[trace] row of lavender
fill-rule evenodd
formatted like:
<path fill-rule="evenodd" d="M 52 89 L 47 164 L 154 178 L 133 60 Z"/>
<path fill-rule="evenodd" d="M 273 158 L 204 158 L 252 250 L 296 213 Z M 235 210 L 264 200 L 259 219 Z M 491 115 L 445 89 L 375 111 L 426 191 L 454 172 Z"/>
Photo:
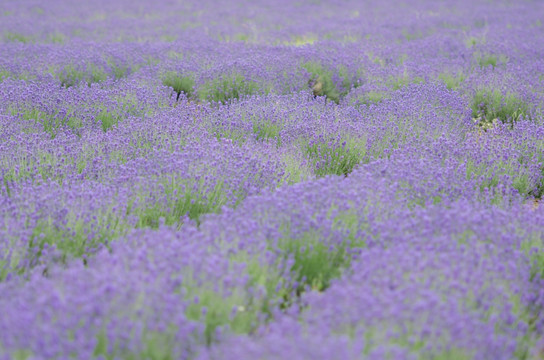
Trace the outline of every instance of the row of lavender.
<path fill-rule="evenodd" d="M 158 227 L 161 221 L 166 225 L 181 226 L 186 215 L 197 222 L 204 213 L 220 211 L 223 206 L 235 207 L 245 198 L 267 189 L 333 174 L 347 176 L 356 165 L 387 158 L 399 151 L 427 166 L 434 162 L 426 154 L 438 157 L 441 167 L 422 169 L 428 177 L 407 167 L 395 169 L 399 186 L 409 193 L 414 204 L 423 205 L 429 200 L 423 193 L 433 190 L 432 201 L 438 203 L 453 196 L 487 197 L 498 203 L 513 196 L 528 198 L 542 194 L 543 128 L 529 121 L 518 121 L 514 131 L 507 125 L 497 125 L 483 133 L 473 124 L 457 94 L 440 85 L 413 85 L 395 93 L 392 98 L 362 111 L 349 106 L 338 107 L 304 94 L 289 96 L 267 96 L 218 107 L 182 102 L 175 108 L 144 117 L 132 116 L 106 132 L 91 129 L 78 136 L 67 130 L 50 139 L 40 128 L 25 132 L 30 125 L 16 116 L 5 116 L 2 164 L 2 213 L 4 218 L 1 279 L 21 274 L 39 262 L 45 246 L 52 246 L 61 252 L 58 257 L 81 256 L 93 252 L 134 227 Z M 82 88 L 86 93 L 94 90 Z"/>
<path fill-rule="evenodd" d="M 461 198 L 413 209 L 412 200 L 396 181 L 400 174 L 384 166 L 398 169 L 410 161 L 406 154 L 395 154 L 392 161 L 379 161 L 358 169 L 347 178 L 328 178 L 287 187 L 272 193 L 248 198 L 240 207 L 206 219 L 198 228 L 188 223 L 179 231 L 165 227 L 135 232 L 111 245 L 111 252 L 101 252 L 88 260 L 87 266 L 74 262 L 67 268 L 49 265 L 46 278 L 40 266 L 24 284 L 9 281 L 2 284 L 2 309 L 8 309 L 2 319 L 2 343 L 9 356 L 49 358 L 77 357 L 134 358 L 331 358 L 331 353 L 343 358 L 396 358 L 416 356 L 455 358 L 500 358 L 525 357 L 543 326 L 540 311 L 544 302 L 541 247 L 543 221 L 542 210 L 519 204 L 504 209 Z M 424 177 L 430 165 L 414 161 Z M 431 189 L 419 195 L 430 201 L 435 193 Z M 233 338 L 236 333 L 252 335 Z M 208 351 L 205 344 L 217 344 Z"/>
<path fill-rule="evenodd" d="M 227 9 L 204 3 L 161 4 L 106 2 L 100 12 L 83 4 L 68 12 L 60 0 L 45 8 L 34 2 L 2 3 L 0 78 L 0 304 L 0 357 L 22 359 L 189 359 L 321 358 L 524 359 L 542 357 L 544 287 L 543 208 L 537 204 L 544 191 L 543 64 L 541 5 L 483 4 L 470 7 L 412 2 L 405 7 L 386 4 L 246 4 Z"/>

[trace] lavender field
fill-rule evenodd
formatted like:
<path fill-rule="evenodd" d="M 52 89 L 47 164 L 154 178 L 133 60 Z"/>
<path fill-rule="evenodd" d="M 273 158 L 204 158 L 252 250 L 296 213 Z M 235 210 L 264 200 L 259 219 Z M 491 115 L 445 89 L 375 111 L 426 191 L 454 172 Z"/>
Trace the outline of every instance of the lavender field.
<path fill-rule="evenodd" d="M 433 360 L 503 359 L 544 360 L 544 8 L 544 1 L 529 1 L 235 0 L 227 2 L 204 0 L 47 0 L 1 0 L 0 5 L 0 360 L 98 359 L 107 360 L 293 360 L 410 359 Z"/>

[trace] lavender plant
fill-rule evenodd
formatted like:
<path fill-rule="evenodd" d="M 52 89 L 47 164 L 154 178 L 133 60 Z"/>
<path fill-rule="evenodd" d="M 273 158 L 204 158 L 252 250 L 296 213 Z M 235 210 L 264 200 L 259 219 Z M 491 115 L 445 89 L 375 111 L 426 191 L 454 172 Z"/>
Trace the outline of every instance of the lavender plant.
<path fill-rule="evenodd" d="M 82 82 L 84 82 L 89 85 L 103 81 L 107 78 L 107 74 L 103 70 L 92 64 L 88 66 L 87 65 L 87 69 L 78 69 L 73 65 L 69 65 L 64 68 L 58 75 L 61 86 L 65 87 L 69 87 L 77 85 Z"/>
<path fill-rule="evenodd" d="M 364 159 L 365 152 L 361 150 L 356 141 L 350 140 L 349 144 L 341 139 L 326 140 L 322 138 L 318 140 L 310 141 L 306 147 L 306 153 L 315 167 L 315 174 L 318 176 L 324 176 L 330 174 L 347 176 L 353 169 L 356 165 Z"/>
<path fill-rule="evenodd" d="M 467 76 L 462 73 L 459 73 L 455 75 L 453 75 L 449 73 L 441 73 L 438 78 L 445 84 L 448 89 L 453 90 L 457 90 L 463 82 Z"/>
<path fill-rule="evenodd" d="M 337 74 L 341 83 L 335 82 L 333 71 L 327 69 L 321 64 L 317 62 L 306 62 L 301 66 L 310 74 L 310 78 L 308 84 L 314 96 L 324 96 L 328 99 L 338 104 L 341 98 L 343 98 L 350 91 L 352 87 L 356 87 L 358 84 L 354 79 L 350 78 L 348 71 L 345 67 L 340 67 Z"/>
<path fill-rule="evenodd" d="M 167 72 L 163 77 L 162 81 L 164 85 L 172 88 L 176 94 L 176 101 L 178 101 L 182 92 L 188 97 L 192 96 L 194 92 L 194 79 L 190 76 L 181 76 L 174 72 Z"/>
<path fill-rule="evenodd" d="M 247 79 L 242 75 L 238 73 L 234 73 L 232 74 L 227 74 L 215 79 L 208 81 L 198 89 L 198 95 L 201 100 L 220 103 L 226 103 L 233 100 L 240 99 L 259 92 L 259 85 L 255 82 Z"/>
<path fill-rule="evenodd" d="M 504 123 L 507 123 L 512 125 L 521 118 L 531 119 L 531 113 L 529 105 L 522 100 L 515 94 L 509 94 L 503 95 L 500 90 L 481 89 L 476 92 L 471 102 L 472 116 L 483 124 L 488 124 L 497 119 Z"/>
<path fill-rule="evenodd" d="M 544 217 L 543 213 L 544 171 L 542 4 L 538 2 L 481 1 L 437 2 L 419 0 L 358 2 L 256 1 L 223 5 L 210 1 L 156 2 L 117 0 L 70 3 L 54 0 L 45 2 L 0 2 L 0 314 L 0 359 L 500 359 L 537 360 L 544 355 Z"/>

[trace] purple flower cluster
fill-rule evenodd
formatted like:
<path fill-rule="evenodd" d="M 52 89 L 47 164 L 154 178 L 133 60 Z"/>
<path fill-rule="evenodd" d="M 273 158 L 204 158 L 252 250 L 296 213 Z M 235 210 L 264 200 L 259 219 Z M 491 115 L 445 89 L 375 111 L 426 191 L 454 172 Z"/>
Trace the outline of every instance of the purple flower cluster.
<path fill-rule="evenodd" d="M 537 2 L 369 1 L 232 2 L 228 7 L 213 1 L 102 1 L 87 3 L 24 1 L 0 3 L 0 359 L 521 359 L 541 359 L 544 355 L 544 82 L 543 5 Z"/>
<path fill-rule="evenodd" d="M 391 358 L 451 358 L 510 359 L 524 354 L 528 330 L 542 327 L 542 320 L 538 320 L 543 300 L 542 280 L 535 280 L 531 275 L 531 266 L 526 254 L 515 249 L 527 241 L 528 234 L 541 227 L 528 218 L 527 210 L 520 209 L 519 217 L 505 211 L 460 201 L 447 208 L 433 205 L 415 212 L 407 210 L 403 221 L 395 218 L 397 231 L 382 231 L 379 238 L 389 242 L 387 246 L 373 246 L 362 251 L 349 271 L 324 292 L 306 292 L 301 299 L 302 310 L 280 315 L 276 321 L 260 329 L 256 335 L 235 337 L 201 355 L 202 359 L 266 358 L 278 359 L 286 357 L 328 359 L 334 353 L 340 358 L 386 359 Z"/>

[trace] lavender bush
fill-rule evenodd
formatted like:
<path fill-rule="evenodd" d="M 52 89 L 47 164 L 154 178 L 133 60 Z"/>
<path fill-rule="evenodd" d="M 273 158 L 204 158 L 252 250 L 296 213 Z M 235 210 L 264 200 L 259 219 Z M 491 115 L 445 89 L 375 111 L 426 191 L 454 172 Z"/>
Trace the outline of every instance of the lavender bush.
<path fill-rule="evenodd" d="M 544 359 L 544 89 L 543 4 L 537 2 L 431 1 L 257 1 L 222 4 L 212 1 L 108 1 L 80 2 L 23 0 L 0 3 L 0 315 L 0 359 L 195 359 Z"/>

